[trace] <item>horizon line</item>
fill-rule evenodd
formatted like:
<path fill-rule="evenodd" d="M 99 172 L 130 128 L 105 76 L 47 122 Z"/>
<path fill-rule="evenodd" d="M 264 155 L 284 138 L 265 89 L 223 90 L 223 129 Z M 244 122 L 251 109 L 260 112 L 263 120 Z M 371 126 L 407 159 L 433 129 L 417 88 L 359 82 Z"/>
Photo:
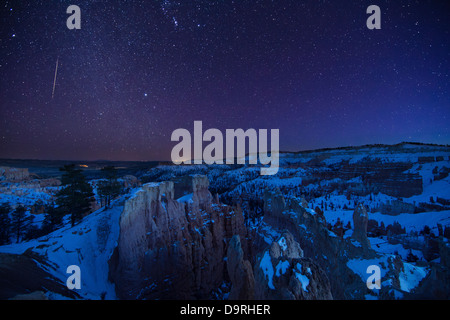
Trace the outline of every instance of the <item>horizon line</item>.
<path fill-rule="evenodd" d="M 403 141 L 395 144 L 376 143 L 360 145 L 349 145 L 337 147 L 326 147 L 314 149 L 307 149 L 295 151 L 286 151 L 278 150 L 279 154 L 285 154 L 294 153 L 292 154 L 326 151 L 335 150 L 355 148 L 355 149 L 367 147 L 393 147 L 408 144 L 427 146 L 444 147 L 450 147 L 450 144 L 441 144 L 421 142 L 415 142 Z M 172 159 L 164 160 L 116 160 L 100 159 L 90 160 L 82 159 L 78 160 L 62 159 L 49 159 L 27 158 L 0 158 L 0 161 L 49 161 L 72 162 L 143 162 L 172 162 Z M 245 156 L 249 156 L 251 154 L 247 152 Z M 226 161 L 226 158 L 222 159 Z M 193 161 L 194 159 L 190 159 Z"/>

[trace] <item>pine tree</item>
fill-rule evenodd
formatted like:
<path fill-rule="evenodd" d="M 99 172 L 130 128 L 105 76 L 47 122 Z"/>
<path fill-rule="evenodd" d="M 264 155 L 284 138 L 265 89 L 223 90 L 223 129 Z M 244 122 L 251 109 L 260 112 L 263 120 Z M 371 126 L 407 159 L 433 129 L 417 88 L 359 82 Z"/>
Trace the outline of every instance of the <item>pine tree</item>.
<path fill-rule="evenodd" d="M 45 207 L 45 217 L 43 223 L 42 229 L 44 234 L 50 233 L 62 225 L 63 219 L 63 212 L 60 207 L 56 207 L 51 205 L 49 205 Z"/>
<path fill-rule="evenodd" d="M 12 227 L 16 237 L 16 242 L 18 243 L 22 236 L 26 234 L 31 225 L 34 218 L 34 217 L 30 215 L 28 217 L 26 214 L 26 209 L 24 206 L 20 205 L 16 207 L 16 208 L 12 213 Z"/>
<path fill-rule="evenodd" d="M 114 166 L 107 166 L 101 169 L 104 176 L 105 180 L 99 183 L 98 192 L 101 200 L 101 204 L 103 204 L 103 198 L 105 201 L 105 205 L 106 207 L 110 206 L 111 201 L 121 193 L 123 188 L 120 182 L 118 181 L 117 170 Z"/>
<path fill-rule="evenodd" d="M 8 244 L 10 242 L 11 230 L 12 232 L 11 225 L 11 219 L 9 216 L 10 211 L 11 213 L 11 208 L 9 204 L 10 203 L 3 203 L 0 207 L 0 245 Z"/>
<path fill-rule="evenodd" d="M 57 194 L 57 198 L 56 202 L 59 208 L 70 214 L 72 227 L 73 226 L 82 219 L 83 215 L 90 211 L 90 204 L 92 200 L 93 194 L 92 188 L 85 178 L 80 169 L 76 169 L 74 164 L 65 166 L 59 170 L 65 172 L 62 177 L 62 183 L 63 187 Z"/>
<path fill-rule="evenodd" d="M 410 249 L 408 254 L 406 258 L 406 261 L 409 262 L 416 262 L 418 259 L 418 257 L 412 253 L 411 249 Z"/>
<path fill-rule="evenodd" d="M 351 223 L 349 220 L 345 228 L 348 230 L 351 230 L 352 228 Z"/>
<path fill-rule="evenodd" d="M 385 236 L 387 233 L 385 225 L 383 221 L 381 221 L 380 226 L 380 235 Z"/>
<path fill-rule="evenodd" d="M 429 235 L 431 231 L 431 228 L 427 225 L 426 224 L 421 232 L 421 234 L 425 235 Z"/>

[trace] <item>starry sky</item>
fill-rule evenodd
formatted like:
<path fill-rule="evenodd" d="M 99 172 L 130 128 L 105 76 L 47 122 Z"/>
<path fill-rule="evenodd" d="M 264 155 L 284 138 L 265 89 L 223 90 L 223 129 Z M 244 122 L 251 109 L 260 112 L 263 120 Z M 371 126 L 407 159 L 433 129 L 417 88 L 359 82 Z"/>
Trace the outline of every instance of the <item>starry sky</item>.
<path fill-rule="evenodd" d="M 72 160 L 170 160 L 170 151 L 176 143 L 169 139 L 176 128 L 185 128 L 192 132 L 194 120 L 203 120 L 203 128 L 234 129 L 280 129 L 280 150 L 289 151 L 378 143 L 390 144 L 411 141 L 450 144 L 450 5 L 448 1 L 432 0 L 411 1 L 399 0 L 342 1 L 262 0 L 181 0 L 85 1 L 17 0 L 2 2 L 0 10 L 2 25 L 0 32 L 0 158 Z M 68 30 L 66 8 L 73 3 L 81 8 L 81 30 Z M 381 8 L 381 30 L 368 30 L 366 8 L 373 3 Z M 52 91 L 57 59 L 58 69 L 53 99 Z"/>

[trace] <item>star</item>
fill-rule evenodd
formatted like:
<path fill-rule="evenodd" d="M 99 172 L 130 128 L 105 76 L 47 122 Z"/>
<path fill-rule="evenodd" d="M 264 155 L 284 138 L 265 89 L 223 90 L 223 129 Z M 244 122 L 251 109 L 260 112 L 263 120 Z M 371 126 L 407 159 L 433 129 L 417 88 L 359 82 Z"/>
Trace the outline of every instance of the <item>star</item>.
<path fill-rule="evenodd" d="M 449 143 L 449 99 L 450 41 L 444 2 L 433 2 L 426 11 L 418 2 L 410 2 L 403 9 L 401 0 L 384 5 L 387 32 L 365 33 L 365 9 L 350 2 L 343 4 L 316 0 L 274 2 L 270 0 L 247 1 L 155 1 L 135 0 L 132 5 L 124 0 L 111 5 L 96 1 L 96 10 L 85 8 L 82 14 L 82 34 L 65 28 L 67 16 L 62 9 L 60 14 L 32 1 L 20 10 L 12 9 L 9 0 L 3 5 L 5 30 L 3 34 L 10 41 L 0 41 L 0 50 L 3 54 L 0 60 L 0 158 L 17 157 L 34 158 L 133 159 L 134 155 L 120 151 L 120 145 L 131 141 L 138 146 L 140 159 L 170 159 L 171 141 L 167 139 L 175 128 L 191 128 L 194 120 L 202 120 L 221 130 L 243 128 L 280 128 L 280 149 L 296 150 L 335 146 L 398 142 L 418 137 L 426 142 Z M 34 124 L 40 125 L 47 136 L 33 140 L 37 147 L 51 152 L 38 152 L 20 146 L 28 145 L 33 134 Z M 58 57 L 59 61 L 55 95 L 51 100 L 52 86 Z M 64 128 L 77 133 L 77 143 L 67 138 Z M 327 12 L 333 12 L 332 19 L 315 19 Z M 412 105 L 406 113 L 401 106 Z M 339 131 L 333 130 L 333 123 L 338 123 Z M 395 131 L 382 130 L 392 125 Z M 106 146 L 100 142 L 109 136 Z M 77 144 L 72 148 L 62 148 L 70 144 Z M 400 14 L 387 14 L 388 9 Z M 30 120 L 32 125 L 19 125 Z M 91 1 L 79 0 L 80 5 Z"/>

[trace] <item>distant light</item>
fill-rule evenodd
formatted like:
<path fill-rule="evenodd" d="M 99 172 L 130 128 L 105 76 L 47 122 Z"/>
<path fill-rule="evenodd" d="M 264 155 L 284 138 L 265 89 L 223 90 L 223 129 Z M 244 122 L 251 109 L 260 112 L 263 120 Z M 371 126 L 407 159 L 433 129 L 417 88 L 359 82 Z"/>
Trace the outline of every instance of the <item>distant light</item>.
<path fill-rule="evenodd" d="M 148 94 L 146 93 L 144 93 L 144 95 L 146 98 Z"/>
<path fill-rule="evenodd" d="M 17 35 L 13 34 L 12 33 L 12 37 L 15 37 Z"/>
<path fill-rule="evenodd" d="M 81 164 L 81 165 L 78 166 L 85 168 L 88 168 L 88 165 Z"/>

